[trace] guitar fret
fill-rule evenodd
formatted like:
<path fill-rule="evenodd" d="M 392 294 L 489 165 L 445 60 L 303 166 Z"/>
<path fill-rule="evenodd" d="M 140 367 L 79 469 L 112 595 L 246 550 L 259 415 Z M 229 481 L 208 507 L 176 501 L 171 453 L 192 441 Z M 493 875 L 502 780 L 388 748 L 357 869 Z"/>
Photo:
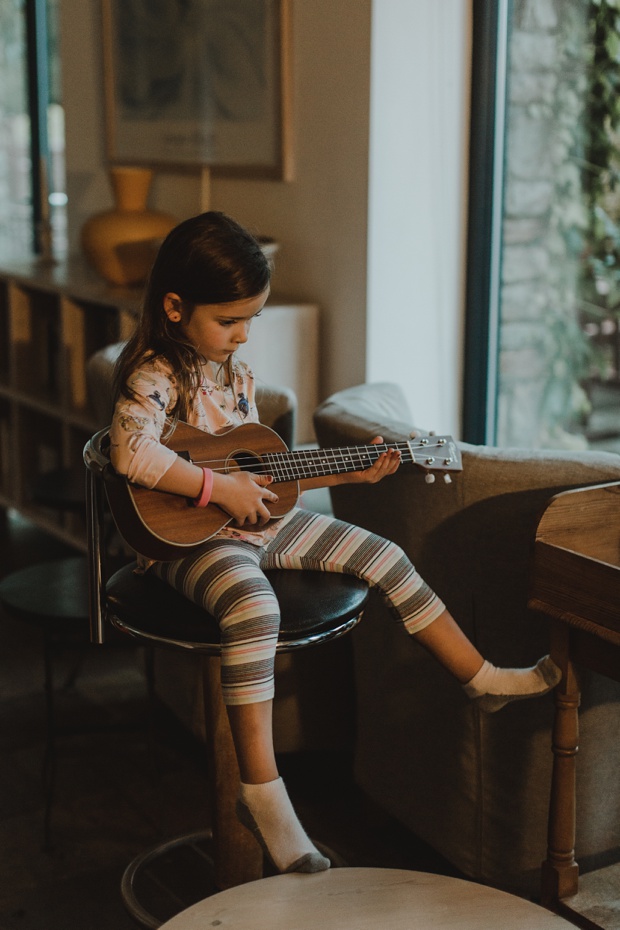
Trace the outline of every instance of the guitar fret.
<path fill-rule="evenodd" d="M 266 469 L 266 473 L 273 475 L 275 481 L 280 481 L 291 480 L 291 476 L 287 473 L 285 463 L 283 462 L 284 454 L 280 455 L 269 453 L 263 457 L 264 461 L 268 464 L 268 468 Z"/>

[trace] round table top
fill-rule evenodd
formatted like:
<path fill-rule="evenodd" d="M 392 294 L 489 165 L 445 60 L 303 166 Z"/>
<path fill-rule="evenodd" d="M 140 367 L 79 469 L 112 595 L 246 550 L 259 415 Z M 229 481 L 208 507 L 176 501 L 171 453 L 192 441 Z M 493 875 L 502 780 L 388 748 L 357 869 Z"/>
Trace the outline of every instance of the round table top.
<path fill-rule="evenodd" d="M 375 868 L 338 868 L 314 874 L 293 873 L 268 878 L 235 887 L 202 900 L 165 923 L 160 930 L 285 930 L 382 930 L 426 930 L 430 925 L 435 930 L 528 930 L 573 930 L 573 925 L 547 910 L 522 898 L 473 882 L 422 872 Z"/>

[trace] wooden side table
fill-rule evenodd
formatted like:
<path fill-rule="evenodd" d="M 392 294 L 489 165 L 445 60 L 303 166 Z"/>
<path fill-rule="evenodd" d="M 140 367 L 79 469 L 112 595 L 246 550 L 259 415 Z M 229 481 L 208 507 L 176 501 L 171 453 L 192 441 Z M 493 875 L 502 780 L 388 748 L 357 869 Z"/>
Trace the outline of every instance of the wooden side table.
<path fill-rule="evenodd" d="M 374 930 L 411 930 L 431 927 L 437 930 L 570 930 L 571 924 L 541 907 L 519 897 L 476 883 L 439 875 L 404 870 L 373 868 L 338 868 L 311 875 L 295 873 L 268 878 L 238 886 L 203 900 L 163 924 L 160 930 L 201 930 L 217 926 L 229 930 Z"/>
<path fill-rule="evenodd" d="M 553 748 L 554 757 L 548 828 L 548 856 L 542 867 L 542 902 L 585 928 L 620 929 L 620 863 L 579 877 L 579 869 L 574 857 L 576 820 L 576 757 L 578 746 L 578 711 L 580 702 L 579 665 L 620 682 L 620 481 L 591 487 L 567 491 L 554 496 L 543 513 L 536 534 L 530 605 L 551 617 L 551 655 L 562 670 L 562 680 L 556 691 Z"/>

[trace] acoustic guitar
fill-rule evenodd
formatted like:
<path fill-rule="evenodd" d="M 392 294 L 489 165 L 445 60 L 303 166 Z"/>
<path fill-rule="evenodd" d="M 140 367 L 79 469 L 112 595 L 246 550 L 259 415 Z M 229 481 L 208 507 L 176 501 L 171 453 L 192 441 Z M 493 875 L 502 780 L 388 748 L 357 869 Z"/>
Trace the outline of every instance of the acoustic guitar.
<path fill-rule="evenodd" d="M 400 450 L 402 463 L 412 463 L 431 475 L 436 472 L 462 471 L 461 455 L 451 436 L 425 436 L 400 442 L 346 447 L 289 451 L 283 441 L 273 430 L 260 424 L 248 423 L 219 434 L 211 434 L 180 421 L 164 443 L 180 455 L 198 465 L 226 473 L 241 470 L 273 477 L 279 500 L 268 505 L 272 518 L 282 517 L 298 503 L 300 480 L 364 470 L 370 467 L 384 451 L 391 448 Z M 189 554 L 234 519 L 213 502 L 205 508 L 193 508 L 187 499 L 178 495 L 134 485 L 111 470 L 105 485 L 112 513 L 120 533 L 130 546 L 145 556 L 162 561 L 174 560 Z"/>

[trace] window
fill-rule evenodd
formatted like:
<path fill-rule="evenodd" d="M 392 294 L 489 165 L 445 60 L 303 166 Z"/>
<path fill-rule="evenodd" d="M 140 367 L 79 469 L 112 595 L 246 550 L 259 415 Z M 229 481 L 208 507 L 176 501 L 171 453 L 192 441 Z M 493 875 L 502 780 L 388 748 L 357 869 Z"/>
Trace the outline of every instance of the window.
<path fill-rule="evenodd" d="M 57 0 L 0 0 L 0 251 L 6 257 L 22 257 L 34 251 L 45 255 L 49 250 L 52 236 L 58 253 L 62 252 L 66 242 L 66 205 L 64 163 L 64 124 L 61 96 L 57 22 Z"/>
<path fill-rule="evenodd" d="M 611 0 L 474 0 L 474 26 L 470 204 L 464 436 L 471 441 L 534 448 L 620 448 L 620 345 L 618 333 L 620 294 L 620 203 L 616 186 L 619 165 L 616 154 L 620 113 L 617 102 L 620 75 L 620 1 Z"/>

